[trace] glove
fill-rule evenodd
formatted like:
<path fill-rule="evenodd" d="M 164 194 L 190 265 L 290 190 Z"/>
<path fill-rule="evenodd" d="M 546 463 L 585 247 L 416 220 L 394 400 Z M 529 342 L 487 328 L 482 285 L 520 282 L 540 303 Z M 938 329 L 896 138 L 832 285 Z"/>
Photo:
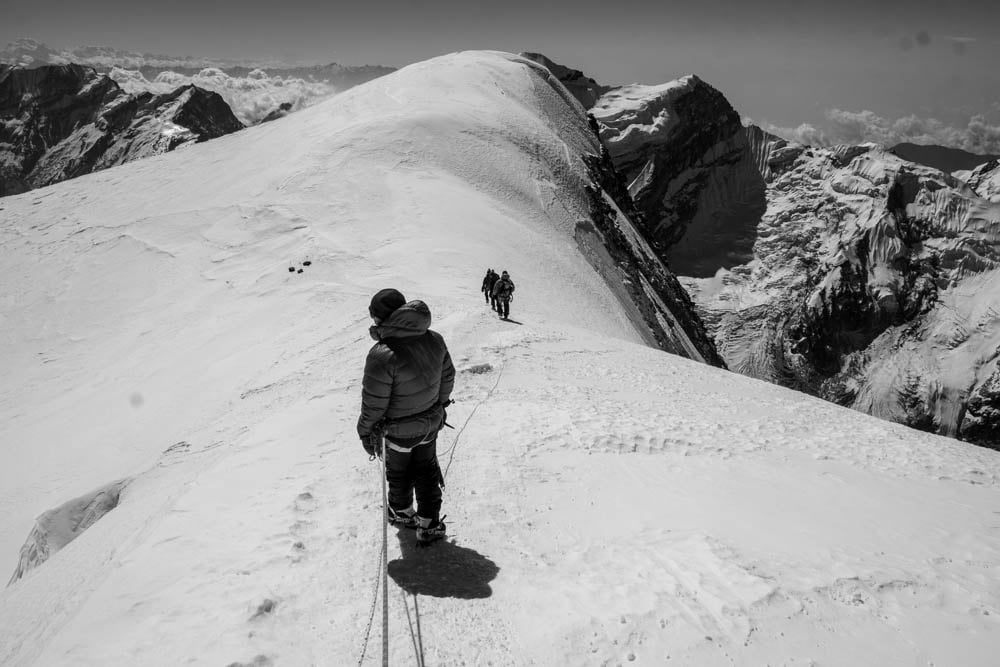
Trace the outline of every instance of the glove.
<path fill-rule="evenodd" d="M 451 405 L 454 401 L 449 399 L 445 402 L 441 404 L 442 412 L 442 421 L 439 430 L 443 429 L 444 427 L 453 428 L 447 421 L 448 417 L 447 410 L 446 411 L 447 406 Z"/>
<path fill-rule="evenodd" d="M 382 437 L 377 433 L 373 432 L 361 438 L 362 445 L 366 453 L 371 457 L 376 456 L 376 453 L 381 453 Z"/>

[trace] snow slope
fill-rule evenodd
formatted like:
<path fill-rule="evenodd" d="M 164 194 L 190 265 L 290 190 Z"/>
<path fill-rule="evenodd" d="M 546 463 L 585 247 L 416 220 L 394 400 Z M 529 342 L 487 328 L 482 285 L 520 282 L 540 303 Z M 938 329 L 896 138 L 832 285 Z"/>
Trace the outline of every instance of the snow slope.
<path fill-rule="evenodd" d="M 460 369 L 450 421 L 458 427 L 439 438 L 451 541 L 417 552 L 410 531 L 389 531 L 391 664 L 414 662 L 409 622 L 416 612 L 427 664 L 931 664 L 990 665 L 1000 648 L 1000 454 L 916 431 L 644 346 L 646 336 L 574 241 L 574 227 L 589 214 L 582 155 L 599 150 L 579 106 L 524 60 L 505 54 L 469 51 L 419 63 L 272 124 L 0 201 L 1 307 L 6 344 L 0 348 L 0 566 L 13 570 L 20 544 L 43 511 L 128 477 L 116 508 L 0 594 L 0 665 L 357 664 L 370 614 L 381 535 L 378 467 L 364 457 L 355 435 L 370 294 L 388 284 L 428 303 Z M 478 282 L 486 266 L 508 270 L 519 286 L 510 323 L 498 321 L 480 300 Z M 378 662 L 378 613 L 366 663 Z"/>
<path fill-rule="evenodd" d="M 972 170 L 955 172 L 955 176 L 965 181 L 983 198 L 995 202 L 1000 202 L 1000 161 L 995 159 L 980 165 Z"/>

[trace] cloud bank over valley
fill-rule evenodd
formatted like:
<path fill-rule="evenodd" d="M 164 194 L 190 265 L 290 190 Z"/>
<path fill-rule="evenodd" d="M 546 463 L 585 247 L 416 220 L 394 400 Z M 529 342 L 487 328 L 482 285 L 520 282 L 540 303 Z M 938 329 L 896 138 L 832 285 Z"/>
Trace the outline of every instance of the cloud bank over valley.
<path fill-rule="evenodd" d="M 972 116 L 965 127 L 956 127 L 933 118 L 923 118 L 916 115 L 909 115 L 894 119 L 884 117 L 867 110 L 857 112 L 834 108 L 826 111 L 824 124 L 818 126 L 811 123 L 805 123 L 793 128 L 764 123 L 762 127 L 769 132 L 800 143 L 823 146 L 872 142 L 889 147 L 901 143 L 930 144 L 957 148 L 979 154 L 1000 154 L 1000 123 L 991 123 L 991 117 L 996 114 L 977 114 Z"/>
<path fill-rule="evenodd" d="M 324 81 L 310 81 L 300 78 L 271 75 L 260 69 L 251 70 L 245 77 L 233 76 L 216 67 L 206 68 L 193 75 L 188 75 L 170 71 L 161 72 L 150 81 L 139 71 L 114 67 L 108 75 L 128 93 L 152 92 L 165 93 L 187 84 L 193 84 L 221 95 L 241 121 L 248 125 L 256 124 L 284 104 L 291 105 L 291 110 L 297 110 L 339 92 L 337 88 Z"/>

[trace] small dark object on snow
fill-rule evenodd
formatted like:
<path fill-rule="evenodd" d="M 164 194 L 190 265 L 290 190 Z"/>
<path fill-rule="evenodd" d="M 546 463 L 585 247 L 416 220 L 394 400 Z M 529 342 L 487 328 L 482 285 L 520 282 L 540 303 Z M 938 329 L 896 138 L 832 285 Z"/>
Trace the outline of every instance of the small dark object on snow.
<path fill-rule="evenodd" d="M 303 274 L 303 269 L 298 269 L 297 273 L 301 274 L 302 272 Z"/>
<path fill-rule="evenodd" d="M 270 658 L 262 654 L 256 656 L 251 662 L 233 662 L 225 667 L 270 667 L 273 663 Z M 249 636 L 253 636 L 252 632 Z"/>
<path fill-rule="evenodd" d="M 305 266 L 309 266 L 311 265 L 311 261 L 307 260 L 302 263 L 304 267 Z"/>
<path fill-rule="evenodd" d="M 295 272 L 295 267 L 289 267 L 288 270 L 290 272 Z"/>
<path fill-rule="evenodd" d="M 252 618 L 258 618 L 273 612 L 277 603 L 270 599 L 265 598 L 258 606 L 256 612 Z"/>

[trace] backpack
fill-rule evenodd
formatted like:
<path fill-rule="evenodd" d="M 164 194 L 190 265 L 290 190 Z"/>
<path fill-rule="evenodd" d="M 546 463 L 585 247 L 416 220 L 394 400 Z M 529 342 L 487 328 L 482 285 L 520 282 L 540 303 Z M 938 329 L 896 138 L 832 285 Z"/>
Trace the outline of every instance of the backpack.
<path fill-rule="evenodd" d="M 497 296 L 504 298 L 509 298 L 513 293 L 515 289 L 513 281 L 508 278 L 507 279 L 501 278 L 498 282 L 494 290 Z"/>

